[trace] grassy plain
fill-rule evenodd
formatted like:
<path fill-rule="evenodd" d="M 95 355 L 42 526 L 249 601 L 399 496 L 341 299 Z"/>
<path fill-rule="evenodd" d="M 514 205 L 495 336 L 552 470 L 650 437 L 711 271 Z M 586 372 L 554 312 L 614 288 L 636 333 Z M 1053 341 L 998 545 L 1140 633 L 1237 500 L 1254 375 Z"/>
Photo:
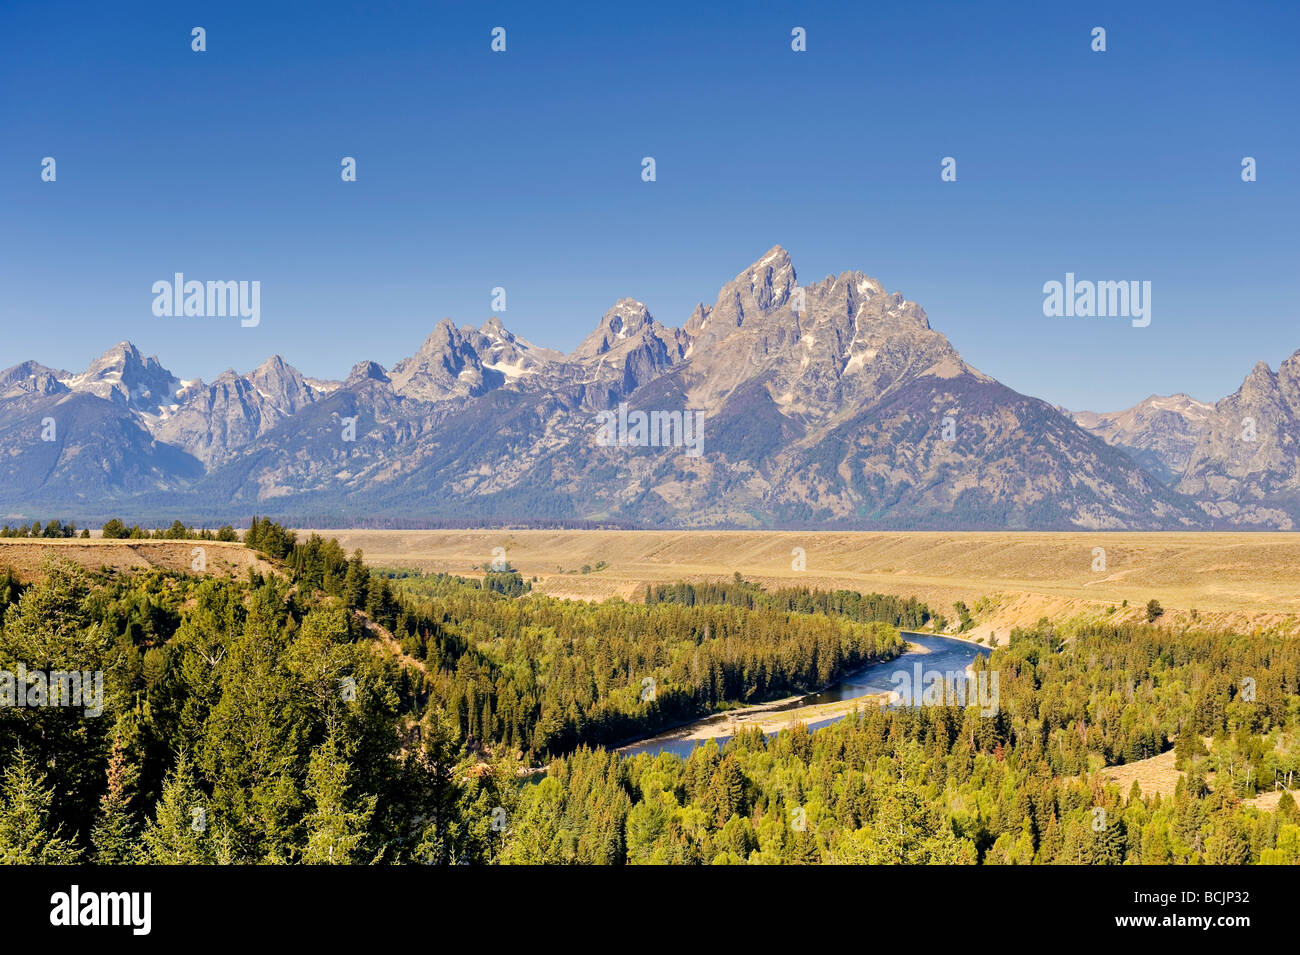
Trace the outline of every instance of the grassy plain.
<path fill-rule="evenodd" d="M 971 637 L 1004 636 L 1013 626 L 1030 625 L 1040 619 L 1144 620 L 1147 600 L 1157 599 L 1166 611 L 1160 622 L 1300 632 L 1300 533 L 864 532 L 445 530 L 320 530 L 336 538 L 347 551 L 360 547 L 371 565 L 475 576 L 493 559 L 495 547 L 543 593 L 578 599 L 637 598 L 647 583 L 729 578 L 736 572 L 767 585 L 841 588 L 917 597 L 955 622 L 954 602 L 963 600 L 976 614 Z M 126 571 L 156 566 L 177 570 L 191 569 L 193 547 L 204 545 L 209 572 L 244 574 L 249 566 L 270 567 L 240 544 L 158 540 L 91 540 L 0 539 L 0 568 L 13 567 L 22 578 L 37 575 L 45 552 L 64 554 L 94 570 L 105 565 Z M 803 549 L 804 570 L 797 569 L 797 548 Z"/>
<path fill-rule="evenodd" d="M 895 532 L 617 531 L 482 530 L 336 530 L 321 533 L 338 538 L 347 551 L 360 546 L 370 564 L 472 575 L 493 559 L 495 548 L 504 548 L 507 561 L 527 577 L 538 576 L 538 591 L 577 599 L 635 598 L 647 583 L 724 578 L 736 572 L 770 586 L 792 585 L 869 591 L 917 597 L 954 620 L 953 604 L 960 599 L 976 611 L 975 637 L 1037 622 L 1038 618 L 1144 620 L 1147 601 L 1156 598 L 1165 610 L 1161 623 L 1178 625 L 1196 620 L 1207 625 L 1300 632 L 1300 533 Z M 795 548 L 803 548 L 806 569 L 797 570 Z M 1104 567 L 1094 548 L 1104 549 Z"/>

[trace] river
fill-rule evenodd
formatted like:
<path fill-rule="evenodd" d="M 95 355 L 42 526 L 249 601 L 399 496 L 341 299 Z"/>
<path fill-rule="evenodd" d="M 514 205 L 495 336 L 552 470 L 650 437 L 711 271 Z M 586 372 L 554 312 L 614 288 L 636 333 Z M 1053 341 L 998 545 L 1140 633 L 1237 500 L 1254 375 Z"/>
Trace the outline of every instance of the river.
<path fill-rule="evenodd" d="M 767 711 L 769 715 L 811 706 L 841 702 L 895 690 L 899 685 L 890 677 L 899 670 L 912 671 L 915 664 L 920 663 L 926 671 L 962 672 L 980 655 L 988 656 L 990 649 L 964 640 L 903 631 L 905 640 L 921 649 L 910 649 L 895 659 L 871 664 L 821 691 L 809 694 Z M 619 750 L 622 756 L 633 756 L 642 753 L 656 754 L 666 752 L 686 757 L 691 750 L 708 741 L 700 738 L 683 738 L 691 729 L 713 721 L 728 721 L 728 714 L 714 714 Z M 809 729 L 816 730 L 846 717 L 847 713 L 808 723 Z M 730 739 L 730 735 L 714 737 L 720 746 Z"/>

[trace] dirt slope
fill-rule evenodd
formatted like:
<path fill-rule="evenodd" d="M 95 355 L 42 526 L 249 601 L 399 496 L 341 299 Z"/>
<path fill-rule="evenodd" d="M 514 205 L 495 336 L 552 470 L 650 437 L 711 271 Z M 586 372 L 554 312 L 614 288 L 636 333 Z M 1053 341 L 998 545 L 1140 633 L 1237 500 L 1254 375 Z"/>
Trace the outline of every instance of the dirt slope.
<path fill-rule="evenodd" d="M 195 548 L 202 548 L 206 572 L 210 574 L 243 576 L 251 566 L 263 573 L 273 573 L 273 566 L 239 543 L 189 540 L 20 539 L 0 539 L 0 568 L 11 567 L 20 579 L 31 580 L 39 577 L 46 554 L 69 558 L 92 571 L 106 566 L 123 573 L 157 567 L 169 570 L 192 572 L 198 556 Z"/>

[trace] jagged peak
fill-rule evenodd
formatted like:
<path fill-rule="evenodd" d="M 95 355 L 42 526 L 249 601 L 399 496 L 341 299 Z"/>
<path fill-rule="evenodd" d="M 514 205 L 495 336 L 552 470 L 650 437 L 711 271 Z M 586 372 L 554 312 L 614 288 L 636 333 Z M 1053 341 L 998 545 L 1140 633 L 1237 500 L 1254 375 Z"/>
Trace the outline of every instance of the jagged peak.
<path fill-rule="evenodd" d="M 766 313 L 779 308 L 787 303 L 797 283 L 797 276 L 786 250 L 777 244 L 720 289 L 714 311 L 731 325 L 739 327 L 752 312 Z"/>
<path fill-rule="evenodd" d="M 788 252 L 779 244 L 769 249 L 762 257 L 754 262 L 742 275 L 767 268 L 779 271 L 783 269 L 793 269 Z"/>
<path fill-rule="evenodd" d="M 373 360 L 363 360 L 354 365 L 347 378 L 348 383 L 357 382 L 365 380 L 374 380 L 388 383 L 389 379 L 383 367 Z"/>
<path fill-rule="evenodd" d="M 253 375 L 263 371 L 278 370 L 295 370 L 292 366 L 287 363 L 281 355 L 277 354 L 273 354 L 254 370 Z"/>
<path fill-rule="evenodd" d="M 604 354 L 623 340 L 635 337 L 655 322 L 645 303 L 627 296 L 618 300 L 601 318 L 595 328 L 573 352 L 574 356 L 588 356 Z"/>
<path fill-rule="evenodd" d="M 733 282 L 739 284 L 748 283 L 753 290 L 766 286 L 787 291 L 797 283 L 796 273 L 787 251 L 779 245 L 775 245 L 766 253 L 737 275 Z"/>
<path fill-rule="evenodd" d="M 647 307 L 642 301 L 629 297 L 622 297 L 602 316 L 597 328 L 607 326 L 614 322 L 644 323 L 653 319 Z"/>
<path fill-rule="evenodd" d="M 130 340 L 122 340 L 106 349 L 99 357 L 103 358 L 116 357 L 127 354 L 140 355 L 139 349 Z"/>
<path fill-rule="evenodd" d="M 248 374 L 251 380 L 280 380 L 288 378 L 299 382 L 304 381 L 304 377 L 298 369 L 284 360 L 282 356 L 274 354 Z"/>
<path fill-rule="evenodd" d="M 85 375 L 111 368 L 136 364 L 143 366 L 149 363 L 136 346 L 128 340 L 123 340 L 108 348 L 89 363 L 86 370 Z M 151 361 L 156 364 L 157 360 L 155 356 Z"/>
<path fill-rule="evenodd" d="M 0 397 L 21 393 L 34 394 L 42 393 L 47 394 L 66 392 L 70 390 L 63 380 L 68 373 L 46 367 L 33 360 L 29 360 L 0 371 Z"/>
<path fill-rule="evenodd" d="M 493 315 L 477 330 L 478 334 L 489 340 L 491 350 L 498 350 L 504 348 L 513 348 L 520 351 L 527 351 L 534 350 L 534 345 L 517 335 L 505 326 L 498 315 Z M 540 352 L 551 352 L 551 350 L 543 348 Z"/>
<path fill-rule="evenodd" d="M 444 352 L 450 348 L 458 348 L 464 344 L 464 332 L 449 318 L 444 317 L 439 321 L 417 350 L 413 358 L 423 358 L 433 354 Z M 404 359 L 393 368 L 399 368 L 413 359 Z M 471 326 L 470 331 L 474 331 Z"/>
<path fill-rule="evenodd" d="M 137 346 L 128 340 L 123 340 L 110 347 L 98 356 L 88 365 L 83 377 L 87 377 L 94 373 L 99 373 L 112 369 L 137 367 L 170 375 L 171 373 L 164 368 L 156 355 L 145 357 Z"/>
<path fill-rule="evenodd" d="M 460 338 L 460 330 L 456 324 L 448 317 L 444 317 L 438 321 L 433 330 L 426 339 L 426 343 L 436 341 L 442 342 Z"/>
<path fill-rule="evenodd" d="M 1243 383 L 1262 380 L 1271 381 L 1276 377 L 1270 366 L 1266 361 L 1260 360 L 1253 367 Z"/>
<path fill-rule="evenodd" d="M 96 396 L 147 414 L 157 414 L 167 405 L 173 402 L 182 385 L 179 379 L 160 364 L 156 356 L 144 357 L 133 343 L 123 340 L 108 349 L 90 363 L 84 372 L 59 381 L 73 392 L 88 392 Z"/>
<path fill-rule="evenodd" d="M 687 339 L 692 341 L 702 333 L 708 323 L 713 307 L 700 302 L 695 307 L 687 321 L 682 327 L 681 331 Z"/>
<path fill-rule="evenodd" d="M 68 374 L 60 370 L 47 367 L 35 360 L 30 359 L 0 371 L 0 376 L 6 379 L 44 374 L 52 375 L 57 378 Z"/>

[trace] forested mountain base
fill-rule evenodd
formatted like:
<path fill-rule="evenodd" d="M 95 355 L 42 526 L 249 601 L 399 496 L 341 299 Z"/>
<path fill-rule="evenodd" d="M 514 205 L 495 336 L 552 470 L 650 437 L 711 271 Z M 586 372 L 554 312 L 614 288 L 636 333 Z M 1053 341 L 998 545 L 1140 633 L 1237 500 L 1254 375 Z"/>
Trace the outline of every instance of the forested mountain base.
<path fill-rule="evenodd" d="M 619 757 L 604 747 L 732 706 L 816 689 L 903 649 L 896 625 L 917 626 L 930 612 L 914 602 L 872 595 L 761 590 L 747 584 L 668 588 L 643 604 L 567 602 L 528 592 L 519 576 L 389 578 L 371 574 L 361 557 L 315 535 L 303 542 L 270 521 L 255 520 L 245 540 L 282 570 L 235 581 L 156 571 L 129 576 L 93 573 L 53 560 L 35 584 L 0 577 L 0 757 L 0 862 L 318 863 L 667 862 L 1300 862 L 1300 818 L 1289 793 L 1270 812 L 1246 801 L 1300 774 L 1300 650 L 1284 638 L 1117 627 L 1058 634 L 1048 625 L 1016 633 L 981 666 L 1000 673 L 997 714 L 947 706 L 865 712 L 814 734 L 800 727 L 767 740 L 757 731 L 700 747 L 689 757 Z M 1103 783 L 1101 767 L 1151 757 L 1175 744 L 1186 778 L 1173 796 L 1157 797 Z M 103 697 L 59 706 L 54 673 L 102 673 Z"/>

